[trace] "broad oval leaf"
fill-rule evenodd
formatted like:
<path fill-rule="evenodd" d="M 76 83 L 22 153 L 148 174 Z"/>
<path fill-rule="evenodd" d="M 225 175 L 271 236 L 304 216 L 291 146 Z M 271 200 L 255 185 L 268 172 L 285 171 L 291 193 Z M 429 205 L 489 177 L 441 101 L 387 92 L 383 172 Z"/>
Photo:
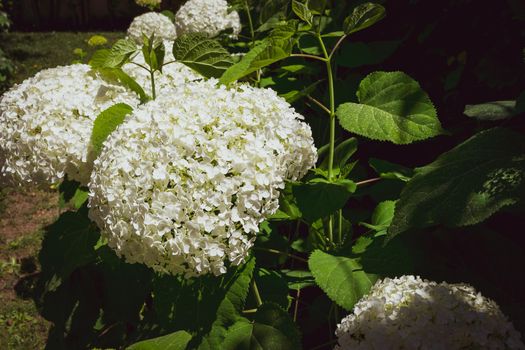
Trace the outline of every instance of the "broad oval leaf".
<path fill-rule="evenodd" d="M 406 184 L 396 205 L 394 218 L 388 230 L 389 238 L 411 228 L 421 228 L 437 224 L 443 224 L 449 226 L 462 226 L 475 224 L 486 219 L 505 206 L 514 204 L 525 198 L 525 140 L 521 134 L 501 128 L 494 128 L 477 134 L 460 145 L 438 157 L 432 164 L 416 169 L 416 175 Z"/>
<path fill-rule="evenodd" d="M 186 65 L 199 73 L 205 77 L 219 77 L 233 64 L 233 60 L 227 50 L 216 40 L 208 38 L 205 34 L 193 33 L 180 36 L 175 41 L 173 47 L 173 52 L 174 56 L 177 61 Z"/>
<path fill-rule="evenodd" d="M 221 345 L 221 349 L 228 350 L 292 350 L 301 348 L 299 333 L 293 321 L 288 313 L 276 304 L 272 303 L 266 303 L 259 306 L 254 318 L 254 322 L 250 322 L 246 319 L 241 319 L 229 329 L 224 341 Z"/>
<path fill-rule="evenodd" d="M 124 121 L 125 117 L 133 111 L 132 107 L 124 103 L 120 103 L 110 107 L 99 114 L 95 120 L 91 137 L 91 143 L 92 151 L 96 157 L 102 149 L 103 143 L 112 132 Z"/>
<path fill-rule="evenodd" d="M 338 107 L 336 114 L 342 127 L 349 131 L 375 140 L 388 141 L 398 144 L 408 144 L 412 142 L 426 139 L 443 133 L 436 111 L 429 97 L 420 87 L 418 83 L 405 73 L 399 72 L 374 72 L 361 81 L 357 94 L 358 99 L 360 103 L 344 103 Z"/>
<path fill-rule="evenodd" d="M 335 302 L 346 310 L 350 311 L 358 300 L 369 291 L 377 279 L 377 275 L 366 274 L 357 260 L 341 256 L 334 256 L 316 249 L 312 254 L 308 260 L 308 264 L 318 286 Z"/>
<path fill-rule="evenodd" d="M 109 51 L 103 64 L 103 68 L 112 68 L 121 67 L 129 59 L 131 55 L 138 51 L 138 47 L 134 41 L 130 39 L 119 39 L 113 46 Z"/>
<path fill-rule="evenodd" d="M 190 334 L 184 331 L 177 331 L 177 332 L 160 337 L 139 342 L 134 344 L 127 348 L 127 350 L 185 350 L 188 344 L 192 337 Z"/>
<path fill-rule="evenodd" d="M 371 224 L 365 223 L 360 224 L 372 230 L 376 231 L 376 235 L 382 235 L 386 233 L 386 231 L 390 225 L 394 215 L 395 205 L 395 201 L 388 200 L 380 203 L 377 206 L 374 210 L 372 217 Z"/>
<path fill-rule="evenodd" d="M 371 3 L 365 3 L 356 7 L 353 11 L 351 15 L 346 18 L 344 22 L 344 27 L 343 28 L 346 35 L 368 28 L 386 16 L 385 9 L 382 5 Z"/>

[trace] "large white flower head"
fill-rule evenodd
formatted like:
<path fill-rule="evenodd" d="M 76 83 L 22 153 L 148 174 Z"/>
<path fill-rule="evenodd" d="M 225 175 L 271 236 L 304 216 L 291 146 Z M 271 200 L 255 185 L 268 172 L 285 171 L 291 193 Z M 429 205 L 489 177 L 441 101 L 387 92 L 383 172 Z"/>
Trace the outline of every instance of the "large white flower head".
<path fill-rule="evenodd" d="M 175 26 L 167 16 L 156 12 L 148 12 L 134 18 L 127 31 L 127 35 L 138 44 L 141 45 L 143 41 L 143 35 L 149 37 L 155 33 L 155 37 L 164 40 L 172 41 L 176 39 L 177 35 Z"/>
<path fill-rule="evenodd" d="M 279 189 L 283 188 L 285 178 L 298 179 L 315 163 L 316 155 L 310 129 L 292 108 L 272 90 L 258 89 L 243 85 L 228 88 L 215 86 L 217 81 L 213 79 L 180 85 L 137 109 L 106 141 L 101 154 L 96 161 L 90 184 L 90 216 L 99 226 L 110 247 L 130 263 L 143 263 L 162 273 L 183 274 L 188 277 L 210 273 L 217 275 L 225 273 L 227 264 L 238 265 L 245 260 L 254 241 L 260 223 L 278 208 Z"/>
<path fill-rule="evenodd" d="M 166 50 L 165 54 L 164 63 L 170 63 L 162 67 L 162 72 L 156 71 L 154 75 L 155 79 L 155 86 L 157 94 L 168 93 L 168 90 L 188 82 L 194 81 L 202 79 L 202 76 L 197 73 L 190 68 L 183 64 L 175 61 L 172 51 L 173 42 L 165 41 L 164 44 Z M 126 73 L 136 80 L 139 84 L 150 96 L 152 95 L 151 80 L 150 73 L 145 69 L 137 65 L 138 64 L 146 66 L 143 54 L 140 52 L 132 58 L 132 63 L 127 63 L 122 68 Z"/>
<path fill-rule="evenodd" d="M 116 103 L 122 102 L 134 106 L 138 104 L 138 100 L 134 93 L 117 84 L 102 79 L 86 65 L 78 64 L 43 70 L 5 93 L 0 100 L 0 151 L 5 159 L 1 172 L 16 182 L 33 182 L 44 185 L 57 183 L 67 175 L 69 179 L 76 180 L 84 184 L 88 183 L 92 164 L 88 159 L 88 148 L 94 121 L 100 112 Z"/>
<path fill-rule="evenodd" d="M 222 31 L 229 29 L 233 29 L 233 36 L 235 37 L 241 32 L 241 24 L 239 14 L 235 11 L 229 12 L 228 4 L 226 0 L 189 0 L 179 9 L 175 16 L 175 23 L 178 35 L 193 33 L 203 33 L 211 37 L 217 36 Z"/>
<path fill-rule="evenodd" d="M 368 294 L 355 305 L 353 313 L 343 319 L 336 329 L 339 344 L 334 348 L 339 350 L 356 349 L 441 349 L 445 350 L 464 349 L 525 349 L 525 345 L 520 341 L 520 335 L 502 313 L 496 303 L 476 292 L 472 286 L 465 284 L 452 284 L 431 282 L 414 276 L 403 276 L 395 279 L 387 278 L 376 283 Z"/>

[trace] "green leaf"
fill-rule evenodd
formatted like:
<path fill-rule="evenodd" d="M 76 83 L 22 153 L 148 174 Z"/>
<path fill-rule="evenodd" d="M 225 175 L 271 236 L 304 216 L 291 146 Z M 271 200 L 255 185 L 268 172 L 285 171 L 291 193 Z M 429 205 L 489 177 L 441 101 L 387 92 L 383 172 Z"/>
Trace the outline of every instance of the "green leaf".
<path fill-rule="evenodd" d="M 266 40 L 263 41 L 252 49 L 237 63 L 228 68 L 220 78 L 219 83 L 227 85 L 241 78 L 262 68 L 285 58 L 291 54 L 291 45 L 289 40 Z"/>
<path fill-rule="evenodd" d="M 112 47 L 107 55 L 102 67 L 109 68 L 114 68 L 121 67 L 129 59 L 131 55 L 138 51 L 138 47 L 134 41 L 130 39 L 119 39 Z"/>
<path fill-rule="evenodd" d="M 470 117 L 486 121 L 493 121 L 505 119 L 510 118 L 518 114 L 516 110 L 516 101 L 495 101 L 486 103 L 474 105 L 466 105 L 464 112 L 464 114 Z"/>
<path fill-rule="evenodd" d="M 400 180 L 405 182 L 409 181 L 412 177 L 414 173 L 412 169 L 396 164 L 387 161 L 374 158 L 370 158 L 369 165 L 378 173 L 381 178 L 388 179 L 395 179 Z"/>
<path fill-rule="evenodd" d="M 370 3 L 365 3 L 355 7 L 351 15 L 347 17 L 344 21 L 343 28 L 346 35 L 368 28 L 385 17 L 386 13 L 384 7 L 378 4 Z"/>
<path fill-rule="evenodd" d="M 416 175 L 406 184 L 396 205 L 395 216 L 388 231 L 390 238 L 411 228 L 420 228 L 438 224 L 450 226 L 462 226 L 475 224 L 486 219 L 503 207 L 514 204 L 523 199 L 525 194 L 525 140 L 521 134 L 502 128 L 494 128 L 477 134 L 453 149 L 441 155 L 432 163 L 416 170 Z"/>
<path fill-rule="evenodd" d="M 119 81 L 123 85 L 138 95 L 142 104 L 147 102 L 151 99 L 146 93 L 142 87 L 130 76 L 126 73 L 120 68 L 98 68 L 97 71 L 105 77 L 111 79 L 115 79 Z"/>
<path fill-rule="evenodd" d="M 160 337 L 139 342 L 134 344 L 127 348 L 127 350 L 185 350 L 187 345 L 192 337 L 190 334 L 184 331 L 177 331 L 177 332 Z"/>
<path fill-rule="evenodd" d="M 369 291 L 377 279 L 377 276 L 365 273 L 357 260 L 339 256 L 334 256 L 316 249 L 309 258 L 308 264 L 318 286 L 335 302 L 346 310 L 350 311 L 358 300 Z"/>
<path fill-rule="evenodd" d="M 343 128 L 349 131 L 375 140 L 388 141 L 398 144 L 407 144 L 439 135 L 443 132 L 434 107 L 427 94 L 422 90 L 417 82 L 403 72 L 374 72 L 361 81 L 357 94 L 358 99 L 360 103 L 345 103 L 339 106 L 336 113 Z"/>
<path fill-rule="evenodd" d="M 377 232 L 377 235 L 381 235 L 386 233 L 386 231 L 390 225 L 394 215 L 395 201 L 383 201 L 376 207 L 372 215 L 372 220 L 371 224 L 363 223 L 360 224 L 364 226 Z"/>
<path fill-rule="evenodd" d="M 272 303 L 265 303 L 259 307 L 255 316 L 253 323 L 245 319 L 239 321 L 229 329 L 223 344 L 219 349 L 230 350 L 292 350 L 301 348 L 299 332 L 289 314 L 276 304 Z"/>
<path fill-rule="evenodd" d="M 87 216 L 87 208 L 84 208 L 77 212 L 66 212 L 60 216 L 56 222 L 47 227 L 39 256 L 39 260 L 42 267 L 42 275 L 48 277 L 49 284 L 48 289 L 53 290 L 76 269 L 89 263 L 95 261 L 96 255 L 94 247 L 99 237 L 98 232 L 91 227 L 91 222 Z"/>
<path fill-rule="evenodd" d="M 312 24 L 313 16 L 312 12 L 309 9 L 306 5 L 296 0 L 292 0 L 292 9 L 295 14 L 302 20 L 311 25 Z"/>
<path fill-rule="evenodd" d="M 334 150 L 334 156 L 333 163 L 334 169 L 342 169 L 347 163 L 351 157 L 357 150 L 358 144 L 358 140 L 352 137 L 347 139 L 336 146 Z M 324 169 L 328 169 L 328 165 L 329 161 L 328 154 L 319 166 L 320 168 Z"/>
<path fill-rule="evenodd" d="M 97 117 L 94 123 L 91 139 L 91 145 L 93 153 L 97 156 L 102 149 L 104 142 L 111 133 L 124 121 L 125 117 L 133 111 L 132 107 L 124 103 L 118 103 L 101 112 Z"/>
<path fill-rule="evenodd" d="M 210 349 L 220 349 L 226 335 L 227 328 L 234 324 L 239 318 L 244 306 L 255 265 L 255 259 L 251 258 L 244 266 L 240 267 L 228 285 L 223 298 L 217 308 L 214 321 L 211 326 L 211 331 L 205 336 L 200 344 L 199 349 L 203 350 Z"/>
<path fill-rule="evenodd" d="M 108 49 L 101 49 L 96 51 L 95 51 L 93 55 L 89 61 L 89 65 L 94 68 L 101 68 L 105 67 L 105 63 L 108 59 L 110 54 L 110 50 Z"/>
<path fill-rule="evenodd" d="M 293 193 L 297 201 L 297 204 L 304 218 L 312 222 L 320 218 L 326 217 L 344 206 L 356 188 L 355 183 L 349 180 L 339 180 L 334 182 L 330 182 L 320 178 L 316 178 L 313 182 L 293 184 Z"/>
<path fill-rule="evenodd" d="M 315 281 L 310 271 L 298 270 L 290 270 L 284 269 L 286 270 L 280 270 L 286 280 L 288 284 L 288 289 L 298 290 L 315 285 Z"/>
<path fill-rule="evenodd" d="M 233 60 L 227 50 L 222 47 L 220 43 L 216 40 L 208 38 L 205 34 L 194 33 L 182 35 L 176 39 L 173 46 L 173 52 L 175 59 L 179 62 L 184 64 L 193 69 L 205 77 L 219 77 L 233 64 Z"/>

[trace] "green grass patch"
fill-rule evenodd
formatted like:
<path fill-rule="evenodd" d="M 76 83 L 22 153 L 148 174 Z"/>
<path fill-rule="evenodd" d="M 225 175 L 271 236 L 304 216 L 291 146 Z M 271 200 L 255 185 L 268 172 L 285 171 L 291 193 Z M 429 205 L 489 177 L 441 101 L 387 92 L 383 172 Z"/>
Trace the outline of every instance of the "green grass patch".
<path fill-rule="evenodd" d="M 79 58 L 74 52 L 75 49 L 81 49 L 87 53 L 83 61 L 86 61 L 96 49 L 88 45 L 88 40 L 94 35 L 101 35 L 108 39 L 106 46 L 110 45 L 120 38 L 124 37 L 124 32 L 106 32 L 102 33 L 86 32 L 79 33 L 61 32 L 33 33 L 23 33 L 14 32 L 0 34 L 0 47 L 10 59 L 14 61 L 16 69 L 14 75 L 11 79 L 11 83 L 18 83 L 35 74 L 42 69 L 71 64 L 75 60 Z"/>

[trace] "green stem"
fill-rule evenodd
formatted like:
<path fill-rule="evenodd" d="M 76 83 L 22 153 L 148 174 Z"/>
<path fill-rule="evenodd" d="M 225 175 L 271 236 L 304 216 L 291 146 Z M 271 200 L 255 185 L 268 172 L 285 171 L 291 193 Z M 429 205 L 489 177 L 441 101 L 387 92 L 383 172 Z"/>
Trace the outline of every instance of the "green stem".
<path fill-rule="evenodd" d="M 300 295 L 300 289 L 297 290 L 296 298 L 295 302 L 294 311 L 293 321 L 296 322 L 297 320 L 298 310 Z"/>
<path fill-rule="evenodd" d="M 299 57 L 312 59 L 321 61 L 325 62 L 326 61 L 325 58 L 319 57 L 314 55 L 304 54 L 291 54 L 290 57 Z"/>
<path fill-rule="evenodd" d="M 382 179 L 383 178 L 377 177 L 379 178 L 374 178 L 358 182 L 355 184 L 358 186 L 364 185 L 370 183 L 376 182 Z"/>
<path fill-rule="evenodd" d="M 263 303 L 258 289 L 257 285 L 255 281 L 255 279 L 253 279 L 252 282 L 252 289 L 256 300 L 257 306 L 258 307 L 260 307 Z"/>
<path fill-rule="evenodd" d="M 252 249 L 263 251 L 280 255 L 284 255 L 291 258 L 295 259 L 302 262 L 306 263 L 308 262 L 307 260 L 296 255 L 295 255 L 277 250 L 273 249 L 259 247 L 255 247 Z"/>
<path fill-rule="evenodd" d="M 341 245 L 342 241 L 342 234 L 343 220 L 342 209 L 339 209 L 338 212 L 338 241 Z"/>
<path fill-rule="evenodd" d="M 251 39 L 251 47 L 252 49 L 255 45 L 255 36 L 252 19 L 249 6 L 247 1 L 244 2 L 246 12 L 247 14 L 250 29 Z"/>
<path fill-rule="evenodd" d="M 152 93 L 152 97 L 154 101 L 156 98 L 156 91 L 155 82 L 154 71 L 152 70 L 150 70 L 151 83 Z"/>

